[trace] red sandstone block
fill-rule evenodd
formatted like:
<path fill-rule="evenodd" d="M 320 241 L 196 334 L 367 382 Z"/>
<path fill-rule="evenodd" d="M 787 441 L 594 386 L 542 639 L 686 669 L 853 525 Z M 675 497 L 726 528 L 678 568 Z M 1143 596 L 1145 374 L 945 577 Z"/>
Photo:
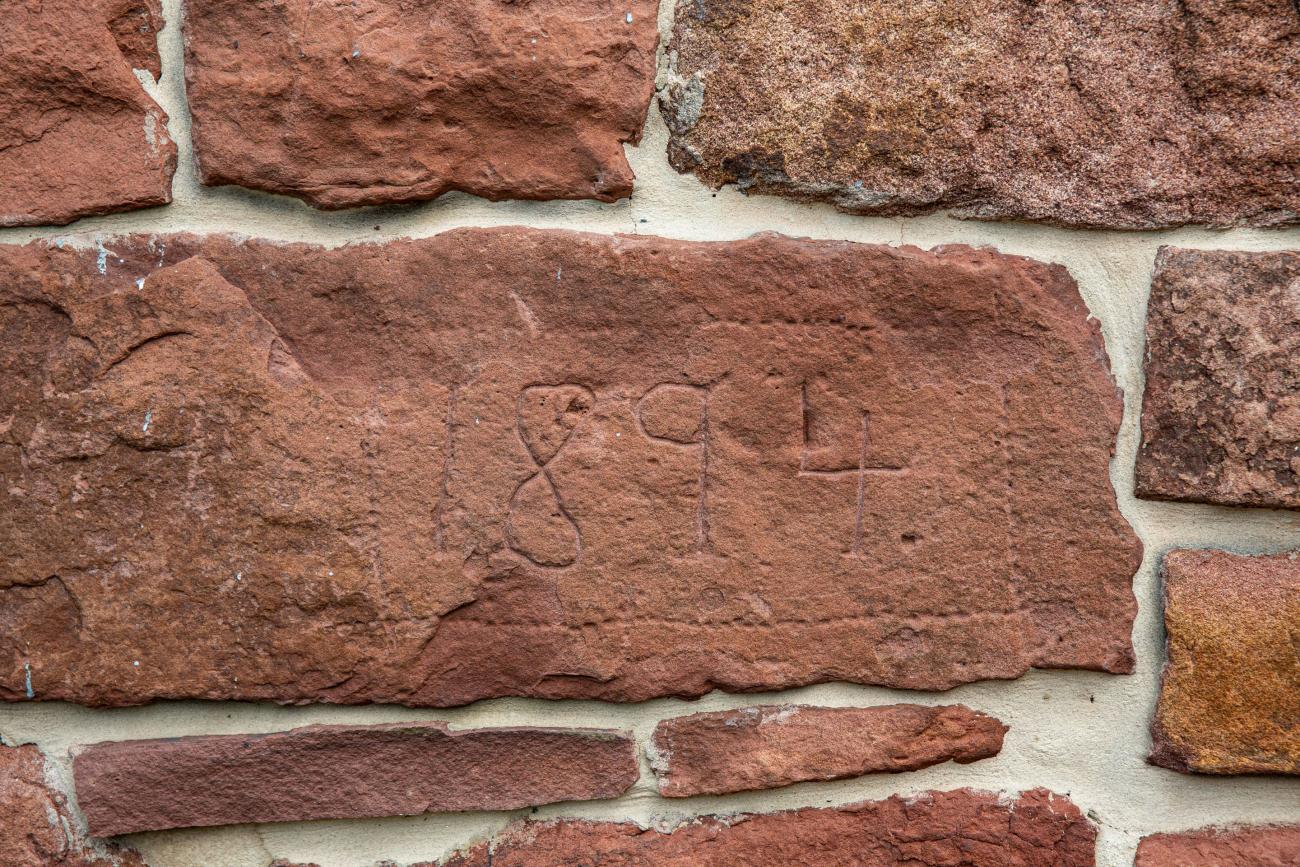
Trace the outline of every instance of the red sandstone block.
<path fill-rule="evenodd" d="M 997 720 L 959 705 L 930 707 L 900 704 L 866 708 L 829 708 L 791 705 L 754 707 L 678 717 L 660 722 L 653 735 L 654 765 L 661 795 L 676 797 L 775 788 L 803 781 L 841 779 L 870 773 L 911 771 L 947 761 L 968 763 L 998 754 L 1007 728 Z"/>
<path fill-rule="evenodd" d="M 1293 867 L 1300 864 L 1300 825 L 1294 826 L 1245 827 L 1221 829 L 1211 828 L 1181 833 L 1152 835 L 1142 839 L 1138 848 L 1135 867 Z"/>
<path fill-rule="evenodd" d="M 0 117 L 0 227 L 66 223 L 84 217 L 164 204 L 171 201 L 171 182 L 177 151 L 167 132 L 168 117 L 140 85 L 132 68 L 146 70 L 156 77 L 160 73 L 156 34 L 162 25 L 160 0 L 9 0 L 0 9 L 5 41 L 0 54 L 0 91 L 5 102 Z"/>
<path fill-rule="evenodd" d="M 1182 771 L 1220 774 L 1265 773 L 1300 774 L 1300 657 L 1297 653 L 1300 619 L 1300 553 L 1250 557 L 1221 551 L 1181 550 L 1167 553 L 1163 566 L 1167 657 L 1153 730 L 1152 763 Z"/>
<path fill-rule="evenodd" d="M 189 0 L 186 4 L 187 90 L 194 121 L 195 148 L 202 181 L 207 184 L 235 184 L 296 196 L 322 208 L 421 201 L 458 189 L 491 199 L 618 199 L 631 195 L 633 176 L 622 147 L 639 139 L 654 85 L 657 38 L 657 0 L 549 0 L 542 2 L 399 0 L 323 3 L 312 0 Z"/>
<path fill-rule="evenodd" d="M 1092 0 L 1087 5 L 996 0 L 932 0 L 920 4 L 887 0 L 679 0 L 668 52 L 669 72 L 660 104 L 671 132 L 671 164 L 715 187 L 734 182 L 742 189 L 830 203 L 853 214 L 904 215 L 944 211 L 976 219 L 1026 219 L 1073 226 L 1146 229 L 1191 223 L 1264 226 L 1293 223 L 1299 216 L 1300 58 L 1293 45 L 1297 15 L 1292 0 Z"/>
<path fill-rule="evenodd" d="M 1099 333 L 1065 268 L 962 246 L 933 251 L 763 236 L 721 244 L 511 228 L 458 230 L 419 240 L 336 248 L 186 236 L 109 238 L 103 252 L 51 246 L 1 247 L 0 437 L 0 697 L 118 706 L 174 698 L 456 705 L 500 695 L 633 701 L 716 690 L 769 690 L 834 680 L 936 690 L 1042 667 L 1129 672 L 1138 541 L 1117 508 L 1108 470 L 1121 410 Z"/>
<path fill-rule="evenodd" d="M 1146 325 L 1146 383 L 1142 419 L 1142 442 L 1136 468 L 1136 492 L 1139 497 L 1229 505 L 1300 508 L 1300 382 L 1293 373 L 1300 349 L 1300 312 L 1294 302 L 1295 287 L 1300 278 L 1300 252 L 1205 251 L 1165 247 L 1157 256 Z"/>
<path fill-rule="evenodd" d="M 377 817 L 451 811 L 506 810 L 558 801 L 615 798 L 638 778 L 635 744 L 629 735 L 613 731 L 511 728 L 450 731 L 443 722 L 362 726 L 313 726 L 266 735 L 207 736 L 101 743 L 81 749 L 73 760 L 78 803 L 96 837 L 181 827 L 331 818 Z"/>

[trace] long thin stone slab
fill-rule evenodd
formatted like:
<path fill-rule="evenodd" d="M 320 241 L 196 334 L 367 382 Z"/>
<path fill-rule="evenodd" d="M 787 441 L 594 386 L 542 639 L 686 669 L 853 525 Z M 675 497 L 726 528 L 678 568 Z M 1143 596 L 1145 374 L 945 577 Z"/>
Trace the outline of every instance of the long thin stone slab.
<path fill-rule="evenodd" d="M 176 164 L 176 148 L 167 131 L 168 116 L 144 90 L 134 71 L 159 77 L 161 70 L 156 38 L 163 25 L 160 0 L 43 0 L 29 3 L 13 0 L 0 9 L 5 29 L 4 46 L 0 53 L 0 91 L 4 96 L 4 110 L 0 115 L 0 226 L 63 225 L 79 218 L 166 204 L 171 201 L 171 182 Z"/>
<path fill-rule="evenodd" d="M 1117 509 L 1108 469 L 1121 409 L 1098 331 L 1064 268 L 959 246 L 933 252 L 768 236 L 715 244 L 522 229 L 458 230 L 427 239 L 329 249 L 215 237 L 117 237 L 94 249 L 35 245 L 0 249 L 0 366 L 9 385 L 0 392 L 0 696 L 113 706 L 176 698 L 456 705 L 502 694 L 630 701 L 711 690 L 765 690 L 836 680 L 935 690 L 1046 666 L 1131 671 L 1132 580 L 1141 546 Z"/>
<path fill-rule="evenodd" d="M 547 867 L 596 863 L 704 867 L 785 867 L 796 864 L 865 865 L 872 867 L 973 864 L 982 867 L 1095 867 L 1095 829 L 1069 799 L 1038 788 L 1015 797 L 962 789 L 858 804 L 832 809 L 806 809 L 767 814 L 698 818 L 671 830 L 644 829 L 632 824 L 582 821 L 522 822 L 494 838 L 438 863 L 445 867 Z"/>
<path fill-rule="evenodd" d="M 316 819 L 378 817 L 454 811 L 507 810 L 561 801 L 616 798 L 638 778 L 636 747 L 629 733 L 585 729 L 498 728 L 452 731 L 442 722 L 362 726 L 320 725 L 276 733 L 105 742 L 80 749 L 73 758 L 78 802 L 94 835 L 105 836 L 171 828 Z"/>

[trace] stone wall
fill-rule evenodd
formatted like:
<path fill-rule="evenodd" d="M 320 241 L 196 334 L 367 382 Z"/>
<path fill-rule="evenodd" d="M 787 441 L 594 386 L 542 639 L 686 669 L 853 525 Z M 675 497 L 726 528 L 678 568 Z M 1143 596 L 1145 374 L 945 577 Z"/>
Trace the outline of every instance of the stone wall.
<path fill-rule="evenodd" d="M 0 72 L 0 471 L 0 864 L 178 867 L 567 864 L 1285 865 L 1300 856 L 1300 380 L 1293 371 L 1300 314 L 1300 18 L 1289 0 L 879 2 L 602 0 L 330 0 L 47 0 L 15 4 Z"/>

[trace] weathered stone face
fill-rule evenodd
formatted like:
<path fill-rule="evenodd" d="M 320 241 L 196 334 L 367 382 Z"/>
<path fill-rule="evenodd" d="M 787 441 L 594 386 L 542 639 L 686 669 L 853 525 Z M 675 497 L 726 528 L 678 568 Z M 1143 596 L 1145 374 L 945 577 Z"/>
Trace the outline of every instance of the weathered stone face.
<path fill-rule="evenodd" d="M 159 0 L 44 0 L 4 4 L 4 48 L 0 53 L 0 93 L 4 94 L 5 111 L 0 112 L 0 227 L 67 223 L 82 217 L 169 203 L 177 150 L 167 134 L 167 116 L 145 92 L 131 71 L 133 67 L 160 74 L 155 34 L 162 26 Z"/>
<path fill-rule="evenodd" d="M 795 705 L 771 705 L 682 716 L 659 722 L 653 735 L 653 764 L 662 796 L 683 797 L 775 788 L 803 781 L 843 779 L 870 773 L 911 771 L 948 761 L 968 763 L 998 754 L 1007 730 L 998 720 L 960 705 L 928 707 L 909 703 L 885 706 L 836 708 Z"/>
<path fill-rule="evenodd" d="M 890 215 L 921 214 L 946 208 L 961 217 L 1034 220 L 1072 226 L 1150 228 L 1188 223 L 1267 226 L 1300 219 L 1300 54 L 1294 49 L 1300 22 L 1291 0 L 1104 0 L 1088 3 L 946 0 L 924 3 L 841 0 L 679 0 L 669 56 L 673 77 L 661 101 L 671 131 L 670 159 L 678 171 L 693 172 L 712 187 L 734 182 L 747 190 L 829 202 L 848 212 Z"/>
<path fill-rule="evenodd" d="M 446 724 L 433 722 L 360 726 L 313 726 L 267 735 L 209 736 L 100 743 L 77 752 L 74 767 L 78 802 L 94 835 L 103 836 L 181 827 L 319 819 L 375 817 L 470 810 L 506 810 L 561 801 L 614 798 L 626 791 L 638 778 L 635 743 L 629 734 L 614 731 L 510 728 L 449 731 Z"/>
<path fill-rule="evenodd" d="M 1154 835 L 1143 838 L 1138 846 L 1135 867 L 1282 867 L 1300 863 L 1300 826 L 1265 826 L 1227 829 L 1212 828 L 1183 833 Z"/>
<path fill-rule="evenodd" d="M 627 824 L 568 821 L 520 823 L 495 839 L 444 861 L 444 867 L 575 867 L 597 863 L 683 867 L 787 867 L 794 864 L 859 865 L 866 867 L 938 867 L 963 863 L 997 867 L 1094 867 L 1095 830 L 1068 799 L 1037 789 L 1005 802 L 996 795 L 964 789 L 860 804 L 834 809 L 806 809 L 772 814 L 696 819 L 668 833 Z"/>
<path fill-rule="evenodd" d="M 844 680 L 925 689 L 1019 675 L 1032 666 L 1130 671 L 1131 581 L 1141 547 L 1117 511 L 1107 472 L 1120 409 L 1100 338 L 1064 269 L 960 246 L 933 252 L 765 236 L 725 245 L 502 228 L 455 231 L 424 240 L 337 248 L 183 237 L 110 239 L 106 255 L 35 245 L 0 250 L 3 321 L 0 470 L 0 695 L 121 706 L 166 697 L 456 705 L 500 694 L 630 700 Z"/>
<path fill-rule="evenodd" d="M 1217 551 L 1172 551 L 1164 560 L 1165 625 L 1168 637 L 1168 654 L 1153 732 L 1152 763 L 1182 771 L 1221 774 L 1262 773 L 1300 774 L 1300 658 L 1295 652 L 1300 631 L 1300 555 L 1246 556 Z"/>
<path fill-rule="evenodd" d="M 1300 351 L 1300 252 L 1236 252 L 1163 248 L 1158 257 L 1148 309 L 1146 383 L 1142 420 L 1142 444 L 1136 468 L 1136 492 L 1139 497 L 1244 506 L 1300 507 L 1300 371 L 1294 362 Z"/>
<path fill-rule="evenodd" d="M 145 867 L 145 863 L 135 851 L 121 847 L 101 844 L 99 853 L 87 847 L 71 832 L 73 825 L 64 797 L 47 784 L 45 761 L 37 747 L 30 745 L 11 747 L 0 743 L 0 863 L 10 867 Z"/>
<path fill-rule="evenodd" d="M 190 0 L 186 4 L 187 85 L 194 121 L 195 150 L 203 184 L 234 184 L 296 196 L 322 208 L 422 201 L 456 189 L 493 199 L 618 199 L 630 195 L 633 177 L 622 144 L 638 141 L 653 89 L 658 35 L 654 0 L 551 0 L 541 3 L 482 0 L 448 3 L 437 0 L 328 0 Z"/>

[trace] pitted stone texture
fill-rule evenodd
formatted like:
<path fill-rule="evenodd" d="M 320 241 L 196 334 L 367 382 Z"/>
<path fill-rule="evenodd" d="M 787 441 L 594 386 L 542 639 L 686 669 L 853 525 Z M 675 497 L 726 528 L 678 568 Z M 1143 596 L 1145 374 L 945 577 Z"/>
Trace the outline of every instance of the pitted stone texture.
<path fill-rule="evenodd" d="M 638 141 L 653 90 L 658 36 L 655 0 L 549 0 L 540 3 L 505 0 L 190 0 L 186 3 L 187 89 L 194 120 L 195 151 L 203 184 L 233 184 L 295 196 L 321 208 L 417 202 L 457 189 L 491 199 L 619 199 L 631 195 L 633 175 L 624 155 L 623 143 Z"/>
<path fill-rule="evenodd" d="M 625 792 L 638 778 L 636 746 L 629 734 L 605 730 L 513 728 L 449 731 L 446 724 L 436 722 L 363 726 L 312 726 L 275 734 L 195 737 L 101 743 L 81 749 L 73 759 L 78 802 L 95 836 L 185 827 L 334 818 L 378 817 L 452 811 L 506 810 L 561 801 L 613 798 Z"/>
<path fill-rule="evenodd" d="M 4 48 L 0 52 L 0 93 L 4 93 L 5 111 L 0 114 L 0 226 L 63 225 L 79 218 L 169 203 L 177 150 L 167 134 L 167 116 L 145 92 L 131 70 L 135 67 L 159 75 L 156 33 L 162 25 L 159 0 L 17 0 L 3 4 Z"/>
<path fill-rule="evenodd" d="M 1213 828 L 1181 833 L 1151 835 L 1140 840 L 1134 867 L 1292 867 L 1300 863 L 1300 825 L 1294 826 L 1271 826 L 1217 829 Z"/>
<path fill-rule="evenodd" d="M 654 767 L 662 796 L 679 797 L 775 788 L 803 781 L 843 779 L 870 773 L 911 771 L 947 761 L 969 763 L 998 754 L 1007 728 L 997 720 L 960 705 L 930 707 L 908 704 L 859 708 L 830 708 L 793 705 L 756 707 L 683 716 L 659 722 L 653 737 Z"/>
<path fill-rule="evenodd" d="M 0 744 L 0 863 L 8 867 L 145 867 L 145 862 L 132 850 L 103 843 L 92 849 L 73 835 L 74 822 L 68 811 L 65 798 L 47 783 L 45 759 L 36 746 L 29 745 L 14 747 Z"/>
<path fill-rule="evenodd" d="M 595 863 L 663 867 L 788 867 L 795 864 L 834 867 L 939 867 L 963 864 L 997 867 L 1094 867 L 1095 830 L 1068 799 L 1037 789 L 1012 800 L 964 789 L 860 804 L 834 809 L 807 809 L 771 814 L 695 819 L 669 832 L 645 830 L 631 824 L 566 821 L 520 823 L 497 837 L 445 862 L 445 867 L 576 867 Z"/>
<path fill-rule="evenodd" d="M 1300 646 L 1300 555 L 1246 556 L 1217 551 L 1186 550 L 1170 552 L 1164 559 L 1165 624 L 1169 649 L 1153 731 L 1152 763 L 1182 771 L 1221 774 L 1264 773 L 1300 774 Z"/>
<path fill-rule="evenodd" d="M 13 386 L 0 391 L 0 697 L 52 699 L 116 706 L 176 697 L 448 706 L 501 695 L 629 701 L 840 680 L 925 689 L 1020 675 L 1032 666 L 1131 671 L 1132 580 L 1141 546 L 1117 509 L 1107 470 L 1121 410 L 1101 340 L 1064 268 L 957 246 L 935 252 L 767 236 L 716 244 L 519 229 L 489 229 L 341 249 L 187 237 L 109 239 L 101 252 L 35 245 L 0 249 L 1 368 Z"/>
<path fill-rule="evenodd" d="M 1136 493 L 1139 497 L 1243 506 L 1300 507 L 1300 373 L 1294 361 L 1300 352 L 1300 252 L 1237 252 L 1162 248 L 1158 255 L 1148 309 L 1145 395 L 1142 418 L 1142 443 L 1136 467 Z"/>
<path fill-rule="evenodd" d="M 1080 227 L 1147 228 L 1188 224 L 1269 226 L 1300 220 L 1300 19 L 1291 0 L 1095 0 L 1087 3 L 972 0 L 902 3 L 891 0 L 679 0 L 669 53 L 671 79 L 660 97 L 671 132 L 670 159 L 678 171 L 693 172 L 712 187 L 735 182 L 743 189 L 833 203 L 843 211 L 906 216 L 946 209 L 963 218 L 1032 220 Z"/>

